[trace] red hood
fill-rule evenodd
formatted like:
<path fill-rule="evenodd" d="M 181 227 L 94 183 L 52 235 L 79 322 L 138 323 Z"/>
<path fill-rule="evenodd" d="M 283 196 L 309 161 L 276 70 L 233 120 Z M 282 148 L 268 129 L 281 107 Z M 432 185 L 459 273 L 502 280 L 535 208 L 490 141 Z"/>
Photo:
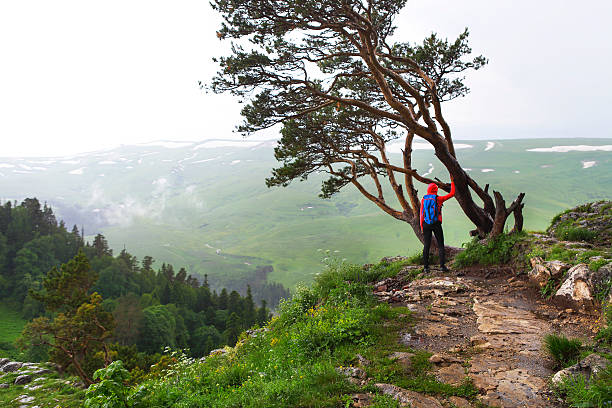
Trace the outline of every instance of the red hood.
<path fill-rule="evenodd" d="M 427 190 L 427 194 L 437 194 L 438 190 L 438 186 L 434 183 L 432 183 L 428 185 Z"/>

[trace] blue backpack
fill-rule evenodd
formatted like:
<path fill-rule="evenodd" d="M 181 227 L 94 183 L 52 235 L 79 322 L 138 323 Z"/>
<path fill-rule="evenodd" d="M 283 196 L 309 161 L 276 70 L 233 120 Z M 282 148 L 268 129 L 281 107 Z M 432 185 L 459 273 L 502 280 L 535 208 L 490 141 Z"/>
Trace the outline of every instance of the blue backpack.
<path fill-rule="evenodd" d="M 437 195 L 432 194 L 428 194 L 423 197 L 423 214 L 424 222 L 428 224 L 432 224 L 438 220 L 439 212 L 439 206 L 437 202 Z"/>

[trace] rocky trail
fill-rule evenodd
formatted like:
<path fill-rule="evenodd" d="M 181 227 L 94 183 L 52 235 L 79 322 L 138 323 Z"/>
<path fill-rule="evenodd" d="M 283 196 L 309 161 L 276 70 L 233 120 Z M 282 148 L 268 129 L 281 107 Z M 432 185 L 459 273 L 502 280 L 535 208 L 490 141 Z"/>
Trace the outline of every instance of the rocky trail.
<path fill-rule="evenodd" d="M 543 349 L 543 337 L 550 333 L 562 333 L 568 336 L 586 338 L 593 335 L 593 315 L 576 313 L 573 309 L 550 305 L 543 301 L 525 275 L 519 277 L 484 270 L 467 272 L 465 276 L 438 276 L 407 282 L 400 273 L 396 278 L 389 278 L 375 284 L 374 291 L 379 300 L 406 307 L 413 311 L 416 324 L 401 334 L 401 342 L 414 349 L 423 349 L 433 353 L 430 359 L 439 381 L 458 386 L 468 376 L 480 393 L 479 400 L 487 406 L 508 407 L 550 407 L 563 406 L 549 390 L 548 383 L 555 372 L 552 361 Z M 413 407 L 444 406 L 470 407 L 470 401 L 456 397 L 436 401 L 430 396 L 425 404 L 405 396 Z M 378 384 L 382 391 L 396 397 L 400 391 Z"/>

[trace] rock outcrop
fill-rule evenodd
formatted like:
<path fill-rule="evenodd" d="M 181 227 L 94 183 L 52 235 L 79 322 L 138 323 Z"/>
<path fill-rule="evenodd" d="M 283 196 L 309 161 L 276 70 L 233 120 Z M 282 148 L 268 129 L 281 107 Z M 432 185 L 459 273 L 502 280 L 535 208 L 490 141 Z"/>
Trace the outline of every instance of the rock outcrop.
<path fill-rule="evenodd" d="M 602 290 L 604 286 L 612 280 L 612 263 L 605 265 L 594 271 L 590 269 L 589 265 L 581 263 L 570 268 L 567 272 L 567 276 L 560 287 L 555 294 L 555 296 L 568 298 L 578 302 L 592 301 L 598 292 Z"/>
<path fill-rule="evenodd" d="M 553 384 L 559 384 L 565 377 L 575 377 L 581 374 L 588 382 L 591 377 L 606 369 L 612 363 L 605 358 L 597 354 L 593 353 L 574 365 L 559 371 L 552 377 Z"/>
<path fill-rule="evenodd" d="M 609 246 L 612 242 L 612 201 L 599 201 L 597 202 L 589 203 L 575 207 L 556 217 L 547 231 L 550 234 L 558 238 L 563 238 L 563 231 L 568 228 L 579 228 L 590 232 L 591 240 L 594 243 L 601 246 Z"/>
<path fill-rule="evenodd" d="M 441 404 L 437 399 L 409 390 L 407 390 L 391 384 L 378 383 L 374 386 L 379 389 L 383 394 L 388 395 L 399 402 L 401 406 L 409 406 L 413 408 L 443 408 Z"/>

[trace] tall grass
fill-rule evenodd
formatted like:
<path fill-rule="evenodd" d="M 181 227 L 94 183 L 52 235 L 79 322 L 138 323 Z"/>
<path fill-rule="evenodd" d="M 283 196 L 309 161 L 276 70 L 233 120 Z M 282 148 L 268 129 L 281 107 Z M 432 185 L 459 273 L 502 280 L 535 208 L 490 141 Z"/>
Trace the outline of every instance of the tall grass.
<path fill-rule="evenodd" d="M 465 250 L 458 254 L 455 259 L 455 266 L 460 267 L 464 267 L 477 264 L 482 265 L 504 264 L 510 261 L 514 254 L 515 245 L 526 237 L 526 233 L 522 233 L 505 234 L 505 233 L 484 242 L 479 241 L 476 239 L 464 245 Z"/>
<path fill-rule="evenodd" d="M 548 334 L 544 338 L 544 344 L 546 349 L 559 367 L 567 367 L 577 363 L 580 353 L 582 345 L 581 341 L 577 339 L 569 339 L 563 335 Z"/>

